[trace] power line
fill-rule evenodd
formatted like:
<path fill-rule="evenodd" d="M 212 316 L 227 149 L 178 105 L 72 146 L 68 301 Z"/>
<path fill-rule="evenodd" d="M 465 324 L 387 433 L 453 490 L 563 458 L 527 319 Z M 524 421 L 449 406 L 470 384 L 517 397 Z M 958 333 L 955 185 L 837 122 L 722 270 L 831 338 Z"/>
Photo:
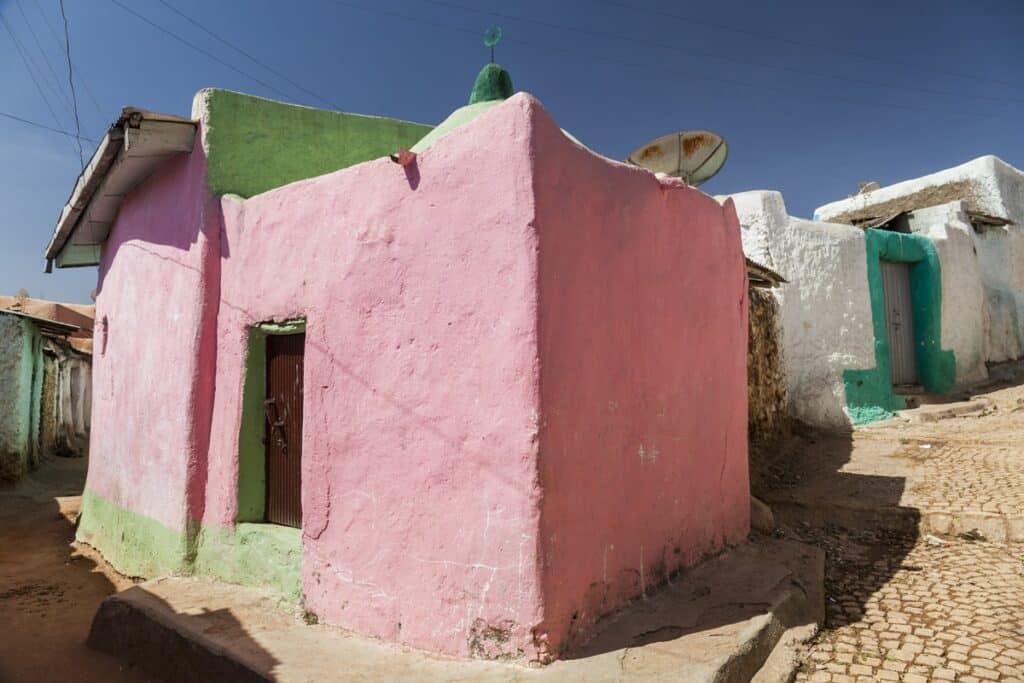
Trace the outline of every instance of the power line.
<path fill-rule="evenodd" d="M 574 50 L 516 38 L 503 37 L 503 41 L 579 57 L 591 61 L 600 61 L 647 71 L 659 71 L 690 79 L 707 81 L 719 86 L 730 85 L 761 90 L 774 97 L 791 96 L 814 100 L 819 103 L 824 100 L 852 103 L 860 107 L 864 107 L 864 99 L 851 96 L 833 95 L 821 96 L 801 89 L 780 87 L 774 85 L 706 75 L 702 73 L 690 72 L 658 64 L 624 60 L 603 55 L 590 55 Z M 341 0 L 331 0 L 335 4 L 370 13 L 393 17 L 479 37 L 479 31 L 387 10 L 368 7 Z M 974 119 L 979 117 L 1017 120 L 1016 116 L 978 111 L 964 111 L 916 106 L 901 102 L 886 102 L 886 108 L 933 114 L 943 114 Z M 720 91 L 713 94 L 738 97 L 729 91 Z"/>
<path fill-rule="evenodd" d="M 280 78 L 299 90 L 334 109 L 341 109 L 338 105 L 299 84 L 283 73 L 256 58 L 248 52 L 215 33 L 200 22 L 176 8 L 165 0 L 157 0 L 163 5 L 221 43 L 243 56 L 252 62 Z"/>
<path fill-rule="evenodd" d="M 33 0 L 33 1 L 49 32 L 63 53 L 64 46 L 57 32 L 46 13 L 43 9 L 40 0 Z M 87 96 L 93 105 L 102 121 L 106 116 L 88 84 L 88 81 L 82 77 L 81 69 L 79 69 L 79 81 L 85 91 Z"/>
<path fill-rule="evenodd" d="M 0 21 L 4 26 L 11 38 L 16 50 L 21 58 L 24 65 L 36 89 L 48 110 L 56 125 L 60 126 L 60 121 L 48 99 L 46 97 L 35 75 L 30 66 L 22 47 L 19 42 L 6 18 L 0 12 Z"/>
<path fill-rule="evenodd" d="M 849 77 L 836 74 L 797 67 L 793 67 L 740 57 L 720 54 L 689 48 L 674 44 L 634 38 L 603 30 L 589 29 L 471 7 L 445 0 L 422 0 L 435 5 L 521 22 L 593 37 L 607 38 L 674 51 L 679 53 L 764 68 L 768 68 L 821 78 L 904 91 L 915 91 L 927 94 L 963 99 L 964 94 L 918 86 L 898 84 L 855 77 Z M 971 98 L 1018 104 L 1024 104 L 1024 99 L 972 94 Z"/>
<path fill-rule="evenodd" d="M 879 57 L 865 53 L 825 44 L 799 40 L 771 34 L 762 33 L 721 23 L 717 23 L 647 7 L 641 7 L 612 0 L 591 0 L 597 3 L 615 6 L 630 10 L 638 10 L 652 15 L 672 18 L 687 23 L 706 26 L 757 38 L 781 42 L 797 46 L 823 50 L 881 64 L 903 66 L 973 81 L 985 81 L 1002 86 L 1021 87 L 1021 84 L 1012 82 L 943 69 L 919 63 Z"/>
<path fill-rule="evenodd" d="M 38 128 L 52 132 L 72 138 L 81 137 L 81 139 L 93 143 L 97 143 L 97 141 L 87 137 L 77 135 L 73 133 L 14 115 L 6 112 L 0 111 L 0 116 Z"/>
<path fill-rule="evenodd" d="M 72 62 L 70 50 L 69 28 L 64 6 L 64 0 L 59 0 L 59 4 L 64 27 L 65 45 L 65 51 L 67 60 L 68 74 L 68 81 L 70 86 L 73 106 L 74 110 L 74 117 L 76 129 L 76 139 L 81 166 L 84 170 L 84 157 L 81 142 L 81 126 L 78 112 L 77 99 L 73 77 Z"/>
<path fill-rule="evenodd" d="M 168 35 L 197 52 L 218 63 L 272 91 L 284 98 L 289 99 L 288 94 L 243 70 L 238 68 L 223 60 L 201 47 L 191 42 L 170 30 L 158 24 L 127 6 L 118 0 L 110 0 L 113 4 L 154 28 Z"/>
<path fill-rule="evenodd" d="M 24 10 L 20 0 L 15 0 L 15 3 L 29 31 L 38 50 L 42 56 L 45 64 L 49 72 L 57 86 L 53 91 L 57 93 L 66 109 L 71 113 L 71 105 L 64 90 L 60 86 L 60 79 L 55 70 L 35 31 Z"/>

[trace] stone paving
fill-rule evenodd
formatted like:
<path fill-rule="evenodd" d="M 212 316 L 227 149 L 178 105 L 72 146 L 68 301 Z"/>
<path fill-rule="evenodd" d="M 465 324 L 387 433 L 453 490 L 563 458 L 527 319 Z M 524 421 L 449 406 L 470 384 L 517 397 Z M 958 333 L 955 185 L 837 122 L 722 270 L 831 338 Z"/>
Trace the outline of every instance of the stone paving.
<path fill-rule="evenodd" d="M 796 534 L 827 549 L 827 624 L 810 648 L 795 680 L 844 682 L 897 681 L 912 683 L 931 681 L 1024 681 L 1024 542 L 996 542 L 956 532 L 939 537 L 926 533 L 928 528 L 922 520 L 924 530 L 867 528 L 848 530 L 825 523 L 820 529 L 807 525 Z M 969 520 L 973 514 L 1021 519 L 1024 509 L 1024 386 L 1004 391 L 991 414 L 944 420 L 924 426 L 894 426 L 855 435 L 854 442 L 892 440 L 892 457 L 909 463 L 905 489 L 898 505 L 918 511 L 923 521 L 940 513 Z"/>
<path fill-rule="evenodd" d="M 909 683 L 929 681 L 1024 681 L 1024 544 L 998 544 L 946 538 L 943 546 L 909 540 L 894 544 L 890 557 L 847 564 L 828 578 L 827 627 L 812 648 L 796 680 L 845 682 L 902 681 Z"/>

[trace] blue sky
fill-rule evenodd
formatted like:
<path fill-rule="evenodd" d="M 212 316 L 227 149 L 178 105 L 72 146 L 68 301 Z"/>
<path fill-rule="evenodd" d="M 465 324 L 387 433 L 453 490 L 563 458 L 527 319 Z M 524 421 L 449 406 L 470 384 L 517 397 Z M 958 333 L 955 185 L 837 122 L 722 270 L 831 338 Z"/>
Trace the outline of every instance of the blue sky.
<path fill-rule="evenodd" d="M 1019 167 L 1024 166 L 1024 4 L 1018 0 L 908 1 L 687 2 L 663 0 L 523 0 L 316 0 L 227 2 L 214 0 L 119 0 L 65 0 L 82 133 L 97 140 L 125 104 L 187 116 L 195 90 L 216 86 L 323 107 L 309 92 L 347 111 L 436 123 L 465 101 L 477 70 L 488 60 L 481 33 L 493 22 L 504 29 L 495 59 L 511 72 L 515 86 L 538 95 L 562 126 L 598 152 L 619 159 L 650 138 L 679 129 L 706 128 L 723 134 L 731 145 L 730 159 L 720 174 L 701 188 L 713 194 L 763 188 L 782 190 L 791 214 L 809 217 L 815 206 L 852 194 L 861 179 L 892 183 L 992 153 Z M 44 276 L 42 253 L 79 170 L 78 154 L 70 138 L 0 117 L 0 294 L 25 288 L 35 296 L 86 303 L 95 284 L 96 269 L 61 270 Z M 0 0 L 1 111 L 65 130 L 74 130 L 73 117 L 54 91 L 68 92 L 58 0 Z M 57 117 L 55 122 L 21 60 L 7 26 L 23 46 Z M 222 44 L 170 8 L 178 10 L 288 78 L 283 79 Z M 128 13 L 126 6 L 236 68 L 229 68 Z"/>

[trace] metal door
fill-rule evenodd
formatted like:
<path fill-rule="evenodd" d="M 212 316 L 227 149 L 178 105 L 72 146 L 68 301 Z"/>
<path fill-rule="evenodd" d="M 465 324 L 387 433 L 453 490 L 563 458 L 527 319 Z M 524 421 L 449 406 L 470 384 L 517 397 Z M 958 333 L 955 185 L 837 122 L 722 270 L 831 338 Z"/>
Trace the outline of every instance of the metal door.
<path fill-rule="evenodd" d="M 880 262 L 883 284 L 886 325 L 889 339 L 891 374 L 892 385 L 917 385 L 915 346 L 914 341 L 914 327 L 910 280 L 910 264 L 883 260 Z"/>
<path fill-rule="evenodd" d="M 304 334 L 272 335 L 267 337 L 266 392 L 265 408 L 266 460 L 266 521 L 294 527 L 301 527 L 301 457 L 302 451 Z"/>

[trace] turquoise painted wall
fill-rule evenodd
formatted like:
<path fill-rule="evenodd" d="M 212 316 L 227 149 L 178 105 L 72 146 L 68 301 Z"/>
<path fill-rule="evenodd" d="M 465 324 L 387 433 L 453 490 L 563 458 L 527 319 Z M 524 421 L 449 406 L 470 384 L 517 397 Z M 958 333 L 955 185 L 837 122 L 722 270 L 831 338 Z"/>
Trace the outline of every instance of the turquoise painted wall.
<path fill-rule="evenodd" d="M 31 321 L 19 316 L 0 313 L 0 479 L 12 480 L 20 478 L 34 461 L 39 431 L 39 404 L 41 395 L 43 364 L 41 348 L 41 338 Z"/>
<path fill-rule="evenodd" d="M 854 424 L 861 424 L 885 418 L 906 407 L 905 399 L 892 391 L 890 347 L 886 323 L 883 287 L 880 260 L 910 263 L 911 292 L 914 321 L 914 336 L 918 377 L 925 390 L 931 393 L 946 393 L 955 386 L 956 363 L 953 351 L 941 349 L 941 317 L 942 305 L 941 266 L 934 246 L 928 238 L 918 235 L 870 229 L 865 231 L 867 262 L 867 274 L 870 292 L 876 364 L 874 368 L 859 370 L 846 370 L 843 374 L 848 411 Z"/>

